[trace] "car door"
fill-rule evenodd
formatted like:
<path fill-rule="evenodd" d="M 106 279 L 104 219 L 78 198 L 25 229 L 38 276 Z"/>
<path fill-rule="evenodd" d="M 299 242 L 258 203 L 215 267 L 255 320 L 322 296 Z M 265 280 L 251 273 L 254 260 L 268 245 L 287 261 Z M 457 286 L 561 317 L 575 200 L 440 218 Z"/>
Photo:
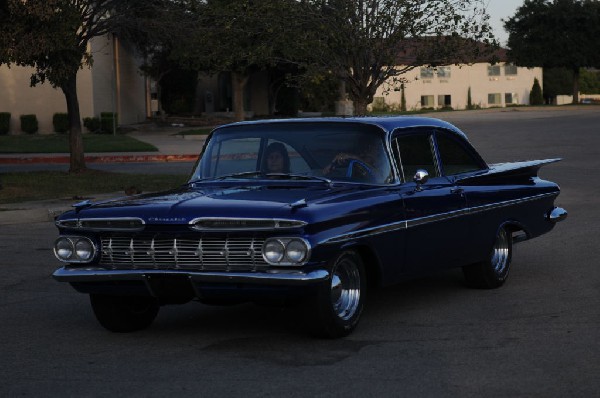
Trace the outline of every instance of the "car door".
<path fill-rule="evenodd" d="M 403 273 L 409 275 L 418 275 L 425 274 L 437 268 L 451 267 L 461 264 L 462 252 L 466 244 L 467 233 L 463 216 L 466 211 L 466 201 L 461 189 L 442 174 L 435 146 L 433 129 L 412 129 L 407 131 L 397 131 L 392 140 L 392 147 L 403 181 L 401 192 L 406 214 L 406 252 Z M 418 170 L 426 170 L 429 175 L 428 181 L 418 184 L 412 179 Z"/>
<path fill-rule="evenodd" d="M 465 198 L 470 214 L 461 216 L 460 224 L 461 234 L 466 235 L 461 243 L 463 254 L 460 259 L 464 263 L 472 263 L 482 258 L 478 252 L 482 249 L 481 244 L 482 238 L 495 236 L 495 230 L 490 234 L 490 227 L 494 229 L 498 226 L 491 224 L 483 217 L 475 216 L 471 213 L 472 207 L 477 205 L 477 198 L 482 197 L 481 187 L 476 185 L 460 186 L 459 181 L 472 174 L 478 174 L 487 170 L 487 165 L 468 142 L 466 139 L 453 132 L 438 128 L 435 133 L 435 140 L 439 158 L 439 162 L 442 173 L 448 180 L 454 183 L 455 187 Z M 486 250 L 488 246 L 484 245 L 483 250 Z"/>

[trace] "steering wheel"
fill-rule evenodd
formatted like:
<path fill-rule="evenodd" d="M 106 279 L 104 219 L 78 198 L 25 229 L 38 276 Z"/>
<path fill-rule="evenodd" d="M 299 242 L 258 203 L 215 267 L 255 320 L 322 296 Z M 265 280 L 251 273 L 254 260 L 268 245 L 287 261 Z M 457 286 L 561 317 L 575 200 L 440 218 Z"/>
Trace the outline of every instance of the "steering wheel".
<path fill-rule="evenodd" d="M 371 181 L 375 179 L 375 174 L 372 168 L 364 162 L 358 159 L 350 158 L 352 159 L 348 159 L 348 165 L 346 171 L 346 178 L 352 178 L 354 171 L 354 166 L 358 166 L 358 168 L 364 172 L 364 176 L 368 177 Z"/>

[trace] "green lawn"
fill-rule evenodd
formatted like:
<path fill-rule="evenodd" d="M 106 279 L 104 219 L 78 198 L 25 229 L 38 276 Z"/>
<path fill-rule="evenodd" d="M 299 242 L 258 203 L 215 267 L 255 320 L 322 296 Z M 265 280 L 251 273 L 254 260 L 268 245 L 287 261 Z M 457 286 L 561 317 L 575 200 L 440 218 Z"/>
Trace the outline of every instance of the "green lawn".
<path fill-rule="evenodd" d="M 39 134 L 27 135 L 24 134 L 20 135 L 0 135 L 0 154 L 28 153 L 69 153 L 68 134 L 53 134 L 47 135 Z M 103 152 L 153 152 L 159 150 L 154 146 L 126 135 L 117 135 L 83 134 L 84 146 L 85 153 Z"/>
<path fill-rule="evenodd" d="M 24 201 L 82 197 L 95 194 L 116 192 L 135 191 L 149 192 L 165 190 L 177 187 L 186 182 L 188 175 L 140 175 L 89 170 L 79 174 L 70 174 L 66 172 L 53 172 L 49 171 L 35 172 L 1 173 L 0 178 L 2 185 L 0 192 L 0 203 L 16 203 Z"/>

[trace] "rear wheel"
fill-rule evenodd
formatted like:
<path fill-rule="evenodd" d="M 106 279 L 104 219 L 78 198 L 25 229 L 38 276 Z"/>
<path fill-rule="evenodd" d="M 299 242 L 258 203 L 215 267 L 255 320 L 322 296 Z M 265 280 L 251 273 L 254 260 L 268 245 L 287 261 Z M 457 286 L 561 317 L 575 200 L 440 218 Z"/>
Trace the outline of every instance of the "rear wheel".
<path fill-rule="evenodd" d="M 158 314 L 159 308 L 157 300 L 151 297 L 135 296 L 118 296 L 91 294 L 90 297 L 92 307 L 95 315 L 100 324 L 105 328 L 113 332 L 125 333 L 145 329 L 151 324 Z"/>
<path fill-rule="evenodd" d="M 354 330 L 358 323 L 363 310 L 366 293 L 366 281 L 364 265 L 360 256 L 355 251 L 346 251 L 337 258 L 332 269 L 330 280 L 318 287 L 317 293 L 312 299 L 309 305 L 309 315 L 312 319 L 313 330 L 320 336 L 335 338 L 346 336 Z"/>
<path fill-rule="evenodd" d="M 476 264 L 465 266 L 463 268 L 463 272 L 468 285 L 472 287 L 489 289 L 499 287 L 504 284 L 508 276 L 512 257 L 512 234 L 506 227 L 502 227 L 498 232 L 495 241 L 488 259 Z"/>

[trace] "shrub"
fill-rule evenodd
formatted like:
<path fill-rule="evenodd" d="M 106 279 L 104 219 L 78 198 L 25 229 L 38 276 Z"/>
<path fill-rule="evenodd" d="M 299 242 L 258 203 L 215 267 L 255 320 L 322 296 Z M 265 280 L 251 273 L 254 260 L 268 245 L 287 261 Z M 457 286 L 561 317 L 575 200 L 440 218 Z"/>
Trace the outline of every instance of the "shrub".
<path fill-rule="evenodd" d="M 10 130 L 10 125 L 11 113 L 7 112 L 0 112 L 0 134 L 7 134 Z"/>
<path fill-rule="evenodd" d="M 101 125 L 100 118 L 96 117 L 87 117 L 83 119 L 83 124 L 86 129 L 91 133 L 95 133 L 100 132 Z M 111 125 L 111 131 L 112 129 L 112 123 Z"/>
<path fill-rule="evenodd" d="M 68 114 L 66 113 L 55 113 L 53 116 L 53 123 L 54 131 L 58 133 L 66 133 L 69 129 L 69 123 Z"/>
<path fill-rule="evenodd" d="M 470 110 L 474 109 L 474 107 L 472 101 L 471 88 L 469 85 L 467 96 L 467 107 L 466 109 Z"/>
<path fill-rule="evenodd" d="M 118 125 L 118 114 L 111 112 L 101 112 L 100 116 L 101 132 L 108 134 L 113 134 L 113 127 L 115 130 Z"/>
<path fill-rule="evenodd" d="M 530 105 L 543 105 L 544 101 L 541 87 L 537 78 L 534 78 L 534 85 L 533 83 L 532 89 L 530 93 Z"/>
<path fill-rule="evenodd" d="M 38 123 L 37 118 L 35 114 L 31 114 L 27 115 L 22 115 L 20 116 L 21 128 L 22 131 L 29 134 L 33 134 L 37 132 L 38 130 Z"/>

